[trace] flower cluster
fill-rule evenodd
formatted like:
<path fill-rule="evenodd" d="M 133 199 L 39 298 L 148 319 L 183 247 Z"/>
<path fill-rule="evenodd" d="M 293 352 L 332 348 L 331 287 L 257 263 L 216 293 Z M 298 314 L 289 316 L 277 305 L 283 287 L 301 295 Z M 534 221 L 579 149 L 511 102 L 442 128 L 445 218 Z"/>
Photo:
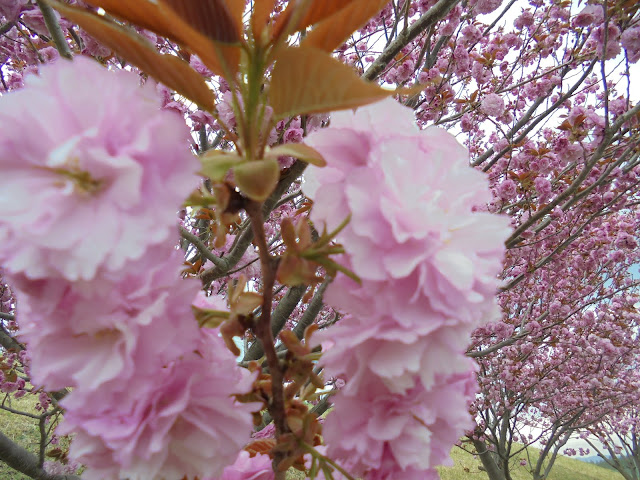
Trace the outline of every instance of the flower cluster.
<path fill-rule="evenodd" d="M 0 198 L 0 255 L 17 298 L 21 340 L 27 343 L 31 354 L 30 372 L 32 383 L 51 389 L 74 388 L 60 403 L 67 411 L 60 432 L 75 434 L 70 457 L 88 467 L 83 478 L 99 480 L 181 478 L 219 474 L 249 439 L 254 405 L 237 405 L 232 394 L 249 392 L 253 376 L 236 367 L 235 360 L 215 331 L 199 330 L 189 304 L 199 290 L 199 282 L 182 280 L 178 272 L 183 263 L 170 235 L 176 227 L 178 207 L 195 183 L 198 163 L 188 149 L 189 131 L 177 113 L 160 109 L 160 100 L 151 86 L 140 87 L 137 75 L 125 72 L 113 73 L 84 57 L 71 62 L 61 61 L 42 69 L 41 76 L 27 79 L 26 89 L 1 97 L 0 124 L 4 134 L 0 140 L 0 165 L 5 181 Z"/>
<path fill-rule="evenodd" d="M 140 88 L 137 75 L 107 75 L 90 60 L 79 57 L 71 71 L 78 72 L 76 81 L 67 77 L 68 65 L 57 64 L 28 79 L 26 89 L 2 98 L 3 106 L 0 116 L 3 132 L 0 147 L 4 183 L 0 201 L 0 238 L 3 244 L 0 260 L 9 272 L 22 272 L 29 278 L 62 277 L 71 281 L 95 278 L 98 271 L 121 271 L 127 262 L 141 258 L 150 246 L 166 242 L 175 226 L 175 210 L 196 183 L 197 161 L 186 150 L 188 134 L 180 115 L 158 114 L 159 99 L 151 85 Z"/>
<path fill-rule="evenodd" d="M 436 127 L 420 131 L 414 123 L 412 111 L 389 99 L 356 112 L 333 115 L 330 128 L 309 135 L 307 142 L 323 154 L 329 166 L 312 172 L 305 178 L 304 192 L 315 199 L 311 217 L 318 228 L 334 229 L 350 213 L 350 222 L 338 237 L 347 250 L 343 263 L 363 280 L 360 285 L 345 276 L 338 276 L 324 295 L 327 303 L 349 313 L 330 333 L 317 335 L 329 349 L 322 357 L 328 375 L 347 378 L 347 383 L 335 400 L 335 409 L 324 425 L 329 454 L 352 469 L 352 473 L 370 479 L 409 478 L 438 478 L 433 467 L 447 459 L 450 447 L 471 424 L 465 410 L 473 395 L 473 363 L 463 355 L 472 329 L 499 315 L 494 300 L 509 220 L 478 210 L 492 199 L 484 176 L 468 166 L 467 152 L 451 135 Z"/>

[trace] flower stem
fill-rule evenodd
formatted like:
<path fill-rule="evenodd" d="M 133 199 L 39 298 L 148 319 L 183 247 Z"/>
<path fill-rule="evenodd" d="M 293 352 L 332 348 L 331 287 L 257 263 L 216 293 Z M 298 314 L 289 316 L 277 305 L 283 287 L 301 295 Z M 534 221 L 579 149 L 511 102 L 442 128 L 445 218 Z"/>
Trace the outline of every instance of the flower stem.
<path fill-rule="evenodd" d="M 275 348 L 271 325 L 271 315 L 273 296 L 273 290 L 276 274 L 276 259 L 269 254 L 264 227 L 264 219 L 262 213 L 262 203 L 251 201 L 247 201 L 246 210 L 249 217 L 256 244 L 259 250 L 260 260 L 263 279 L 263 297 L 262 312 L 255 328 L 256 335 L 262 344 L 270 371 L 272 383 L 272 397 L 268 409 L 274 421 L 276 429 L 276 440 L 289 431 L 286 422 L 283 377 L 283 372 Z M 276 452 L 274 456 L 274 471 L 278 472 L 278 465 L 286 456 L 286 452 Z"/>

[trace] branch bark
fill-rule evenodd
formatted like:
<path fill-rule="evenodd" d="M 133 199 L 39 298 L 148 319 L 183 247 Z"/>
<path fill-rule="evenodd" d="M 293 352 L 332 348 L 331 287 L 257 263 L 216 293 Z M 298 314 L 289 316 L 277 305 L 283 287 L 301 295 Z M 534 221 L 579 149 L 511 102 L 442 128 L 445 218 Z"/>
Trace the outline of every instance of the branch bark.
<path fill-rule="evenodd" d="M 51 35 L 57 49 L 62 57 L 69 59 L 72 59 L 72 53 L 66 41 L 66 38 L 56 17 L 53 8 L 43 0 L 35 0 L 42 13 L 46 25 Z"/>
<path fill-rule="evenodd" d="M 289 431 L 286 421 L 284 389 L 284 376 L 278 356 L 275 349 L 271 326 L 271 312 L 276 268 L 275 259 L 269 254 L 264 227 L 263 205 L 253 201 L 248 201 L 245 209 L 249 218 L 259 252 L 263 279 L 263 295 L 262 312 L 255 328 L 255 332 L 264 350 L 271 376 L 271 397 L 268 409 L 274 420 L 277 440 Z M 285 475 L 277 466 L 286 458 L 286 452 L 278 451 L 274 455 L 273 463 L 276 480 L 284 480 Z"/>
<path fill-rule="evenodd" d="M 362 76 L 365 80 L 373 81 L 382 73 L 389 63 L 406 45 L 427 29 L 439 21 L 451 11 L 460 0 L 440 0 L 416 21 L 406 30 L 401 32 L 395 40 L 390 43 L 376 59 Z"/>
<path fill-rule="evenodd" d="M 287 320 L 300 301 L 306 290 L 307 286 L 303 285 L 290 288 L 273 312 L 271 322 L 272 336 L 275 338 L 284 327 Z M 243 362 L 259 359 L 265 353 L 260 342 L 255 342 L 246 353 L 243 359 Z"/>
<path fill-rule="evenodd" d="M 10 467 L 36 480 L 81 480 L 80 476 L 72 475 L 56 475 L 50 474 L 38 466 L 39 462 L 37 456 L 15 443 L 0 431 L 0 459 Z"/>
<path fill-rule="evenodd" d="M 241 233 L 236 243 L 228 255 L 222 258 L 222 265 L 212 267 L 204 271 L 200 276 L 202 282 L 205 287 L 215 280 L 224 277 L 240 260 L 253 240 L 254 236 L 252 229 L 247 229 Z M 262 214 L 266 219 L 279 200 L 289 188 L 302 174 L 307 165 L 304 161 L 297 160 L 280 180 L 277 187 L 269 198 L 263 203 Z"/>
<path fill-rule="evenodd" d="M 482 441 L 477 439 L 473 439 L 473 444 L 484 467 L 490 480 L 506 480 L 505 474 L 501 471 L 487 447 L 487 445 Z"/>

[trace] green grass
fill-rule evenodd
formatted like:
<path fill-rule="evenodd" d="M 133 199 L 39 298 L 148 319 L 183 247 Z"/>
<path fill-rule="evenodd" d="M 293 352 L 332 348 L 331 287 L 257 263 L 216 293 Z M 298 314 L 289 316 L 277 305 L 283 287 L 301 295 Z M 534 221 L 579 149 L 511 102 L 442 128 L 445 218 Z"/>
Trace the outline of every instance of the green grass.
<path fill-rule="evenodd" d="M 623 480 L 623 476 L 615 471 L 600 467 L 591 463 L 583 462 L 579 460 L 559 455 L 549 474 L 548 480 Z M 454 463 L 454 467 L 442 467 L 438 468 L 441 480 L 485 480 L 489 478 L 485 472 L 480 470 L 481 464 L 480 459 L 456 447 L 450 452 Z M 516 465 L 511 473 L 513 480 L 529 480 L 533 478 L 529 470 L 529 466 Z M 537 462 L 539 454 L 539 450 L 535 448 L 528 448 L 531 462 Z M 527 453 L 523 452 L 518 458 L 527 459 Z"/>
<path fill-rule="evenodd" d="M 38 450 L 39 433 L 37 420 L 24 416 L 14 414 L 0 408 L 0 430 L 5 435 L 18 444 L 36 454 Z M 5 405 L 15 410 L 24 411 L 31 413 L 37 413 L 34 407 L 37 401 L 37 396 L 27 395 L 19 399 L 13 399 L 5 401 Z M 4 462 L 0 461 L 0 480 L 30 480 L 30 478 L 18 472 L 7 466 Z M 0 397 L 0 401 L 4 398 L 4 394 Z"/>
<path fill-rule="evenodd" d="M 615 471 L 567 457 L 559 456 L 551 471 L 548 480 L 623 480 L 622 475 Z M 38 430 L 36 421 L 27 417 L 15 415 L 0 409 L 0 431 L 17 443 L 35 453 L 37 452 Z M 486 473 L 480 469 L 482 463 L 472 455 L 458 448 L 454 448 L 451 455 L 455 466 L 438 468 L 442 480 L 488 480 Z M 27 396 L 21 399 L 13 399 L 10 406 L 17 410 L 24 410 L 35 413 L 34 406 L 37 400 L 32 396 Z M 28 480 L 30 478 L 16 472 L 0 461 L 0 480 Z M 517 465 L 512 473 L 513 480 L 532 480 L 527 467 Z M 302 480 L 306 477 L 300 472 L 291 470 L 288 475 L 288 480 Z M 538 460 L 538 449 L 530 448 L 529 452 L 532 463 Z M 526 459 L 524 451 L 519 457 Z"/>
<path fill-rule="evenodd" d="M 548 480 L 623 480 L 622 474 L 596 465 L 571 458 L 559 456 L 551 470 Z M 453 467 L 439 467 L 438 470 L 440 474 L 441 480 L 489 480 L 487 475 L 481 468 L 481 463 L 479 459 L 455 446 L 451 453 L 454 463 Z M 527 466 L 517 465 L 512 472 L 512 480 L 531 480 L 532 476 Z M 288 480 L 305 480 L 304 474 L 292 470 L 287 475 Z M 528 448 L 531 462 L 536 462 L 539 455 L 539 450 L 534 448 Z M 527 459 L 524 451 L 520 457 Z"/>

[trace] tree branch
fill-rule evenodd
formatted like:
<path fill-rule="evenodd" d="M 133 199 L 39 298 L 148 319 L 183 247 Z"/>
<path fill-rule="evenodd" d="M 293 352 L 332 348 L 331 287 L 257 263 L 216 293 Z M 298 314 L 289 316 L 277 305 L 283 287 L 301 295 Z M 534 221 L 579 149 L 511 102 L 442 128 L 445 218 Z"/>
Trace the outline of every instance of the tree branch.
<path fill-rule="evenodd" d="M 185 239 L 197 248 L 201 255 L 212 262 L 216 267 L 223 267 L 225 264 L 224 260 L 213 253 L 203 242 L 198 236 L 190 232 L 182 226 L 180 226 L 180 233 L 181 237 Z"/>
<path fill-rule="evenodd" d="M 311 325 L 324 305 L 323 302 L 323 295 L 330 282 L 334 279 L 327 277 L 323 283 L 319 287 L 304 313 L 298 323 L 293 330 L 294 333 L 299 339 L 303 339 L 304 332 L 309 325 Z"/>
<path fill-rule="evenodd" d="M 229 253 L 229 254 L 222 258 L 223 265 L 210 268 L 201 273 L 200 277 L 204 286 L 208 285 L 212 282 L 227 275 L 229 271 L 239 262 L 254 238 L 252 229 L 247 229 L 241 233 L 236 243 Z M 296 160 L 289 170 L 280 180 L 277 187 L 268 199 L 264 202 L 262 212 L 263 216 L 267 218 L 279 200 L 294 182 L 298 179 L 308 165 L 300 160 Z"/>
<path fill-rule="evenodd" d="M 56 475 L 50 474 L 38 466 L 38 457 L 32 453 L 15 443 L 0 431 L 0 459 L 10 467 L 36 480 L 81 480 L 79 476 L 73 475 Z"/>
<path fill-rule="evenodd" d="M 35 0 L 42 13 L 46 25 L 51 35 L 57 49 L 62 57 L 69 59 L 73 59 L 71 51 L 66 41 L 66 38 L 55 15 L 53 8 L 43 0 Z"/>
<path fill-rule="evenodd" d="M 276 429 L 276 440 L 289 431 L 286 419 L 284 389 L 284 375 L 275 349 L 271 326 L 271 312 L 276 268 L 275 259 L 269 254 L 264 227 L 263 205 L 254 201 L 248 201 L 245 208 L 250 219 L 251 225 L 259 252 L 263 281 L 263 293 L 262 312 L 255 327 L 255 333 L 263 347 L 271 375 L 271 397 L 268 407 L 269 412 L 273 417 Z M 280 472 L 276 476 L 276 480 L 284 479 L 284 474 L 278 469 L 278 465 L 286 458 L 286 451 L 277 451 L 274 455 L 273 464 L 275 472 Z"/>
<path fill-rule="evenodd" d="M 23 350 L 25 348 L 7 332 L 1 324 L 0 327 L 0 345 L 7 350 L 14 350 L 18 352 Z"/>
<path fill-rule="evenodd" d="M 387 46 L 371 65 L 363 75 L 362 78 L 371 81 L 375 80 L 383 71 L 391 60 L 410 42 L 420 35 L 420 33 L 432 26 L 444 17 L 461 0 L 440 0 L 417 20 L 405 31 L 401 32 L 397 38 Z"/>
<path fill-rule="evenodd" d="M 290 288 L 274 310 L 271 320 L 271 328 L 274 339 L 284 327 L 287 320 L 300 301 L 305 292 L 307 287 L 304 285 Z M 243 359 L 243 362 L 259 359 L 265 353 L 260 342 L 255 342 L 246 353 Z"/>

